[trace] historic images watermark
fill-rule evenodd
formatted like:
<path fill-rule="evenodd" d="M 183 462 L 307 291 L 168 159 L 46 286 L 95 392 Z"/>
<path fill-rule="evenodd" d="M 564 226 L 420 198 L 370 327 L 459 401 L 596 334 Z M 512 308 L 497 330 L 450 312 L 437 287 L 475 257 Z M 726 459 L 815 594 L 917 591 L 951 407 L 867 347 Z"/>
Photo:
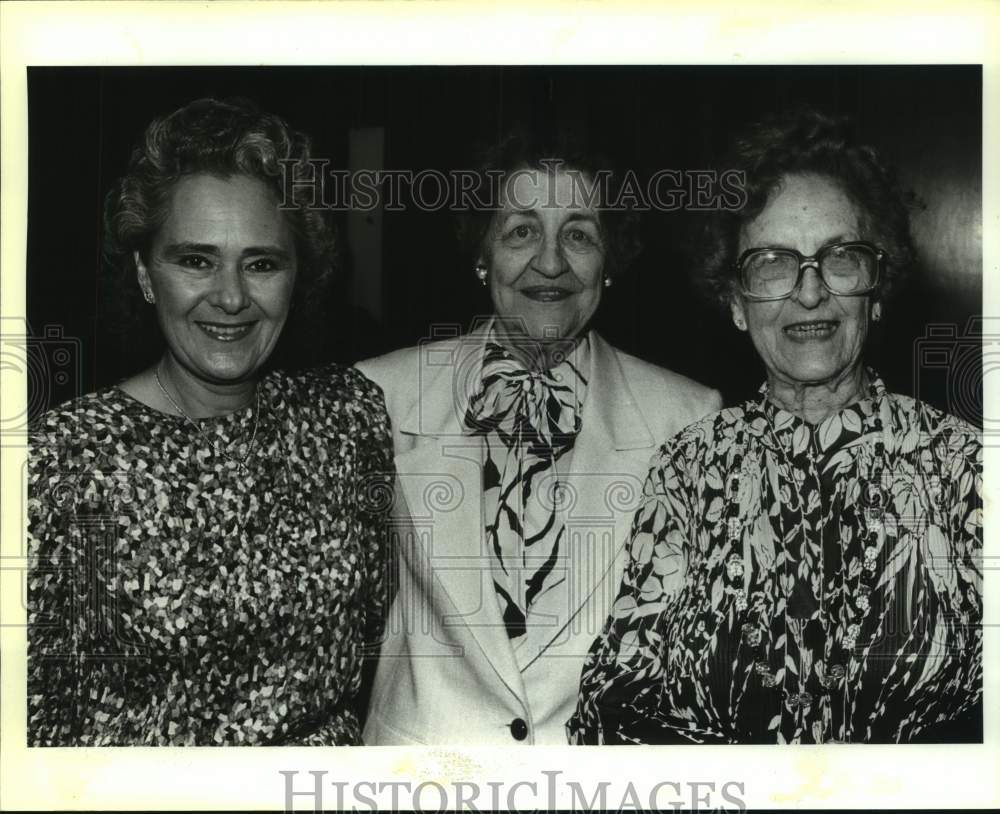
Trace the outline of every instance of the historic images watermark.
<path fill-rule="evenodd" d="M 738 170 L 687 169 L 660 169 L 642 177 L 631 169 L 616 177 L 609 169 L 587 173 L 567 165 L 560 159 L 544 159 L 539 162 L 544 169 L 522 168 L 510 173 L 494 170 L 479 171 L 467 169 L 440 170 L 364 169 L 353 171 L 330 166 L 330 160 L 317 158 L 306 162 L 282 159 L 283 199 L 281 205 L 286 208 L 303 207 L 343 211 L 403 211 L 409 208 L 425 211 L 491 211 L 510 206 L 516 209 L 549 208 L 591 208 L 606 211 L 695 211 L 739 210 L 746 204 L 745 175 Z M 519 189 L 516 180 L 523 175 L 533 180 L 541 173 L 565 173 L 573 182 L 566 188 L 549 187 L 543 200 Z"/>
<path fill-rule="evenodd" d="M 510 782 L 504 781 L 349 781 L 329 779 L 327 770 L 281 770 L 285 811 L 322 811 L 327 809 L 356 812 L 372 812 L 382 810 L 457 811 L 462 812 L 564 810 L 576 812 L 607 811 L 655 812 L 662 811 L 745 811 L 745 783 L 741 781 L 693 781 L 663 780 L 650 785 L 628 781 L 595 780 L 584 783 L 563 778 L 561 770 L 542 770 L 537 777 Z"/>

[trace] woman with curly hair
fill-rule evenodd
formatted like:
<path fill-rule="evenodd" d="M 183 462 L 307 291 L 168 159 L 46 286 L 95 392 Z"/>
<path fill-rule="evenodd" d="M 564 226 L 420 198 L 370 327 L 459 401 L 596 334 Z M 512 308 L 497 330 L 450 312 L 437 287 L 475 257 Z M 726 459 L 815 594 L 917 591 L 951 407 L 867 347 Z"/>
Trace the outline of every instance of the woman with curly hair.
<path fill-rule="evenodd" d="M 151 123 L 124 176 L 107 197 L 105 249 L 148 303 L 143 319 L 158 321 L 165 351 L 154 365 L 109 388 L 47 412 L 31 429 L 29 456 L 29 625 L 28 736 L 31 745 L 129 745 L 352 744 L 361 738 L 355 698 L 361 679 L 363 646 L 379 637 L 387 594 L 384 492 L 392 467 L 388 419 L 380 390 L 355 370 L 333 366 L 295 375 L 263 370 L 295 302 L 331 273 L 332 235 L 319 213 L 283 200 L 285 173 L 308 173 L 309 142 L 279 119 L 247 103 L 201 99 Z"/>
<path fill-rule="evenodd" d="M 627 494 L 637 497 L 655 442 L 719 407 L 719 395 L 686 378 L 634 358 L 607 344 L 590 326 L 606 290 L 638 249 L 634 214 L 614 207 L 620 181 L 583 141 L 564 131 L 553 137 L 538 131 L 514 135 L 497 146 L 481 169 L 478 198 L 483 205 L 467 215 L 462 233 L 469 255 L 471 278 L 488 290 L 492 313 L 465 335 L 433 341 L 361 363 L 360 368 L 384 388 L 393 425 L 399 486 L 395 519 L 415 532 L 400 550 L 400 586 L 378 668 L 365 736 L 375 744 L 565 744 L 564 722 L 573 709 L 582 659 L 620 578 L 630 513 Z"/>
<path fill-rule="evenodd" d="M 878 374 L 863 363 L 871 327 L 883 316 L 888 296 L 913 259 L 907 209 L 897 184 L 874 150 L 851 138 L 846 123 L 809 111 L 759 124 L 739 145 L 731 164 L 746 174 L 746 206 L 715 216 L 704 274 L 708 289 L 729 309 L 737 329 L 747 332 L 767 371 L 759 397 L 704 419 L 666 442 L 655 458 L 632 529 L 629 564 L 604 632 L 595 642 L 585 665 L 577 712 L 568 725 L 578 743 L 813 743 L 975 739 L 981 730 L 982 662 L 981 612 L 982 432 L 917 400 L 887 391 Z"/>

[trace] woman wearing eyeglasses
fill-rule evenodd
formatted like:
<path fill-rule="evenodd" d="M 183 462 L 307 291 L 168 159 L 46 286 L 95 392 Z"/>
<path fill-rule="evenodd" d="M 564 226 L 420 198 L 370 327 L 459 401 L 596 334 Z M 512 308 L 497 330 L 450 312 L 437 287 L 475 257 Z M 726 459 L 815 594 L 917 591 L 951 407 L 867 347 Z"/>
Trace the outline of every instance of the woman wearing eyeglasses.
<path fill-rule="evenodd" d="M 735 327 L 748 333 L 768 372 L 759 397 L 696 423 L 661 447 L 645 486 L 644 501 L 633 523 L 629 564 L 605 631 L 594 644 L 584 669 L 579 706 L 568 727 L 578 743 L 791 743 L 965 740 L 981 738 L 982 652 L 981 630 L 982 454 L 980 431 L 923 403 L 887 391 L 878 374 L 863 363 L 870 327 L 884 315 L 886 296 L 913 259 L 907 212 L 895 183 L 872 149 L 849 140 L 842 123 L 809 113 L 760 125 L 737 147 L 737 165 L 746 171 L 747 206 L 715 217 L 713 249 L 706 272 L 712 293 L 730 308 Z"/>

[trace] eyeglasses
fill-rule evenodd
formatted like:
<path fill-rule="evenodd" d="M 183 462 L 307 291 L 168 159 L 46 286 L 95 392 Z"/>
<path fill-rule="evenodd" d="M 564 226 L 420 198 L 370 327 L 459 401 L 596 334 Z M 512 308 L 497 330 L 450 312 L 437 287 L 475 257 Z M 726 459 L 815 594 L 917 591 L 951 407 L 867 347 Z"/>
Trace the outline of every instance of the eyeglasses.
<path fill-rule="evenodd" d="M 755 301 L 771 301 L 787 298 L 800 287 L 805 268 L 810 267 L 816 269 L 826 290 L 833 294 L 843 296 L 855 296 L 867 294 L 876 288 L 879 282 L 882 265 L 887 256 L 882 250 L 867 242 L 847 242 L 826 245 L 812 257 L 805 257 L 796 250 L 783 248 L 752 248 L 743 253 L 736 264 L 738 279 L 744 296 Z"/>

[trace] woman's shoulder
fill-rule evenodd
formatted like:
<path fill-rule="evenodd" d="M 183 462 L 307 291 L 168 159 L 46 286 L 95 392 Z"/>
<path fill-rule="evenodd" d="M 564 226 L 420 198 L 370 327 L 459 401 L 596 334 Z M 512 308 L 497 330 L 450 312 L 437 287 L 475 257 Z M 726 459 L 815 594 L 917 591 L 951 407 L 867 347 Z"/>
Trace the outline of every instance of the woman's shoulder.
<path fill-rule="evenodd" d="M 385 420 L 386 414 L 384 398 L 381 388 L 357 369 L 337 363 L 329 364 L 296 372 L 276 371 L 269 373 L 264 385 L 284 404 L 297 411 L 333 413 L 380 422 Z"/>
<path fill-rule="evenodd" d="M 116 468 L 118 459 L 130 456 L 135 445 L 133 436 L 139 423 L 136 414 L 138 404 L 116 387 L 111 387 L 66 402 L 47 411 L 30 422 L 28 430 L 28 466 L 34 477 L 44 472 L 49 479 L 83 471 L 97 471 L 109 467 Z"/>
<path fill-rule="evenodd" d="M 453 357 L 451 351 L 463 341 L 463 337 L 455 337 L 411 346 L 395 350 L 382 355 L 356 362 L 355 368 L 377 384 L 388 394 L 398 393 L 404 394 L 413 392 L 420 380 L 422 363 L 435 366 L 437 362 L 446 362 Z"/>
<path fill-rule="evenodd" d="M 437 392 L 441 386 L 450 386 L 452 375 L 466 375 L 473 369 L 467 362 L 475 359 L 483 347 L 484 339 L 481 330 L 459 335 L 456 329 L 454 334 L 422 341 L 418 344 L 389 352 L 383 355 L 359 361 L 354 366 L 382 388 L 391 415 L 397 417 L 406 415 L 418 399 L 429 391 Z"/>
<path fill-rule="evenodd" d="M 442 343 L 439 342 L 420 344 L 397 349 L 378 356 L 358 361 L 355 367 L 368 375 L 394 371 L 407 368 L 420 358 L 420 351 Z"/>
<path fill-rule="evenodd" d="M 114 434 L 126 424 L 131 400 L 118 387 L 110 387 L 68 401 L 49 409 L 29 422 L 28 432 L 31 445 L 58 443 L 62 438 L 76 442 L 91 435 L 101 435 Z"/>
<path fill-rule="evenodd" d="M 338 363 L 329 363 L 321 366 L 295 371 L 276 370 L 267 375 L 267 386 L 289 397 L 309 401 L 318 399 L 323 401 L 332 400 L 346 404 L 354 402 L 368 403 L 372 397 L 380 395 L 380 387 L 356 368 Z"/>
<path fill-rule="evenodd" d="M 688 464 L 705 460 L 714 455 L 722 454 L 737 440 L 741 430 L 746 428 L 748 410 L 745 404 L 722 409 L 708 415 L 690 424 L 662 444 L 658 449 L 654 457 L 654 466 L 664 466 L 681 463 Z"/>
<path fill-rule="evenodd" d="M 615 353 L 628 379 L 630 386 L 666 387 L 674 392 L 688 395 L 693 398 L 707 398 L 717 393 L 713 389 L 689 377 L 630 354 L 606 342 L 609 348 Z"/>
<path fill-rule="evenodd" d="M 894 430 L 900 437 L 900 445 L 903 451 L 929 446 L 944 446 L 954 453 L 966 456 L 981 456 L 983 431 L 962 418 L 933 406 L 921 400 L 897 393 L 888 393 L 887 397 L 893 417 Z"/>

